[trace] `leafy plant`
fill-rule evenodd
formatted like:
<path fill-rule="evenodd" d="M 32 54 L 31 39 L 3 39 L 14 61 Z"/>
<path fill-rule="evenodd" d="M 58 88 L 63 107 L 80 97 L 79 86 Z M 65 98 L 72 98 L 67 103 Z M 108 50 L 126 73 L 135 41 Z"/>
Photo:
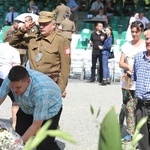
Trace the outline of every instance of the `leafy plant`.
<path fill-rule="evenodd" d="M 143 137 L 143 136 L 140 132 L 141 127 L 147 122 L 148 117 L 143 117 L 139 122 L 136 127 L 133 137 L 131 144 L 131 150 L 135 150 L 137 145 L 138 145 L 138 143 Z"/>
<path fill-rule="evenodd" d="M 117 115 L 116 115 L 114 107 L 112 107 L 108 113 L 106 115 L 103 120 L 101 124 L 99 122 L 100 126 L 100 132 L 99 137 L 98 150 L 125 150 L 129 149 L 129 147 L 127 147 L 126 143 L 124 144 L 126 145 L 122 146 L 121 141 L 121 137 L 120 124 L 119 126 Z M 143 136 L 140 132 L 141 127 L 146 123 L 148 117 L 145 117 L 141 119 L 137 125 L 137 126 L 134 133 L 133 138 L 131 143 L 130 150 L 136 150 L 138 143 L 142 138 Z M 92 106 L 90 107 L 92 115 L 94 115 L 94 109 Z M 100 109 L 99 109 L 97 114 L 96 117 L 97 118 L 100 112 Z"/>
<path fill-rule="evenodd" d="M 76 143 L 76 142 L 69 134 L 64 132 L 60 130 L 47 130 L 51 123 L 51 121 L 47 121 L 37 133 L 35 137 L 31 137 L 25 146 L 24 150 L 32 150 L 38 146 L 47 136 L 58 137 L 62 138 L 63 139 L 72 143 Z"/>
<path fill-rule="evenodd" d="M 98 150 L 120 150 L 122 149 L 121 142 L 121 137 L 120 128 L 115 110 L 113 107 L 106 115 L 104 118 L 102 124 L 101 122 L 101 126 L 99 140 Z"/>
<path fill-rule="evenodd" d="M 145 0 L 145 3 L 148 4 L 150 3 L 150 0 Z"/>

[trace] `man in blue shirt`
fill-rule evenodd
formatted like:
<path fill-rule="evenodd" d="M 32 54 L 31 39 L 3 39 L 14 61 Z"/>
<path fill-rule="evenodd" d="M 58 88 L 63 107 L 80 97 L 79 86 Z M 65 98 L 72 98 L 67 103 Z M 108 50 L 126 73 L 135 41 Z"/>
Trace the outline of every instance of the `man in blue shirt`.
<path fill-rule="evenodd" d="M 17 117 L 16 130 L 17 133 L 22 136 L 23 143 L 26 143 L 28 141 L 29 137 L 34 136 L 41 126 L 48 120 L 52 119 L 52 123 L 49 128 L 50 129 L 57 129 L 58 124 L 60 116 L 62 109 L 62 98 L 61 91 L 58 85 L 50 78 L 42 73 L 38 72 L 39 71 L 31 70 L 27 71 L 24 67 L 20 66 L 14 66 L 10 71 L 8 75 L 4 80 L 1 87 L 0 88 L 0 104 L 2 103 L 11 90 L 17 103 L 20 107 L 17 113 Z M 55 142 L 55 138 L 49 137 L 47 137 L 38 147 L 37 149 L 44 150 L 60 150 L 60 149 Z"/>
<path fill-rule="evenodd" d="M 13 6 L 12 6 L 8 9 L 11 11 L 7 13 L 5 20 L 5 24 L 11 26 L 13 23 L 15 18 L 18 16 L 18 12 L 15 12 L 15 10 Z"/>
<path fill-rule="evenodd" d="M 139 150 L 150 150 L 150 30 L 148 30 L 146 34 L 146 49 L 148 50 L 139 53 L 135 56 L 133 68 L 132 75 L 132 80 L 135 81 L 136 81 L 136 85 L 135 94 L 137 98 L 136 115 L 136 125 L 143 117 L 148 116 L 148 120 L 146 124 L 143 125 L 140 132 L 144 135 L 142 139 L 139 142 L 139 147 L 138 145 Z"/>

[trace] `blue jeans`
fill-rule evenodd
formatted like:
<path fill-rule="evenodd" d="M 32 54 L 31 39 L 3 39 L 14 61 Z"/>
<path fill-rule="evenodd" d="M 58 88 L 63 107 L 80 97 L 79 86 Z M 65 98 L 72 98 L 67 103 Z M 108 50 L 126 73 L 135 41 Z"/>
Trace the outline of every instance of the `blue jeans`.
<path fill-rule="evenodd" d="M 111 78 L 110 77 L 110 73 L 108 65 L 109 52 L 105 51 L 103 52 L 102 53 L 102 63 L 103 75 L 103 79 Z"/>

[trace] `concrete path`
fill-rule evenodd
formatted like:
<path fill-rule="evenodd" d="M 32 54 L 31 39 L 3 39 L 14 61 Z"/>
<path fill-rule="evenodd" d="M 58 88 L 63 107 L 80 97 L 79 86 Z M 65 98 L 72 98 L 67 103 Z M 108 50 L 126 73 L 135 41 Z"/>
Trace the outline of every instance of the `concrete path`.
<path fill-rule="evenodd" d="M 95 118 L 91 113 L 90 111 L 90 107 L 92 104 L 96 113 L 100 107 L 100 114 L 97 120 L 97 121 L 101 122 L 106 113 L 109 111 L 112 106 L 114 106 L 117 114 L 119 113 L 122 101 L 122 99 L 121 90 L 118 82 L 105 86 L 100 86 L 97 82 L 93 83 L 89 83 L 85 80 L 82 81 L 74 79 L 70 79 L 68 84 L 67 91 L 67 96 L 63 101 L 63 111 L 61 116 L 60 125 L 60 129 L 72 135 L 75 140 L 76 140 L 78 144 L 76 145 L 67 142 L 62 140 L 63 139 L 57 139 L 58 143 L 61 148 L 61 150 L 97 150 L 99 133 L 99 128 Z M 5 121 L 9 121 L 11 117 L 11 103 L 9 99 L 10 98 L 7 98 L 0 108 L 0 122 L 1 120 Z"/>

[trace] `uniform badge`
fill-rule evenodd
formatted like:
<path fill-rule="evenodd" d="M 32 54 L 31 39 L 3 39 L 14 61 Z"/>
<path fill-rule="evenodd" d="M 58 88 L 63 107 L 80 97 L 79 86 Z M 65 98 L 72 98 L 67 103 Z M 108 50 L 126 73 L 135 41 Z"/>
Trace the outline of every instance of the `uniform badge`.
<path fill-rule="evenodd" d="M 65 48 L 65 52 L 67 56 L 70 56 L 71 54 L 71 49 L 69 48 Z"/>
<path fill-rule="evenodd" d="M 35 58 L 36 62 L 39 62 L 42 58 L 43 54 L 42 53 L 38 53 L 36 56 L 36 60 Z"/>

